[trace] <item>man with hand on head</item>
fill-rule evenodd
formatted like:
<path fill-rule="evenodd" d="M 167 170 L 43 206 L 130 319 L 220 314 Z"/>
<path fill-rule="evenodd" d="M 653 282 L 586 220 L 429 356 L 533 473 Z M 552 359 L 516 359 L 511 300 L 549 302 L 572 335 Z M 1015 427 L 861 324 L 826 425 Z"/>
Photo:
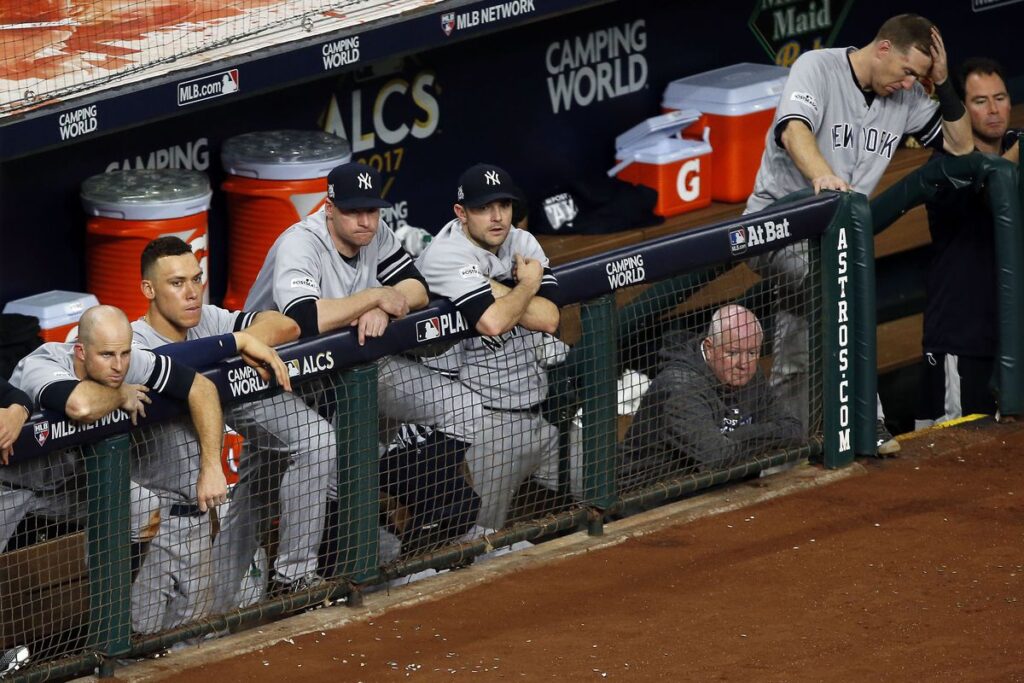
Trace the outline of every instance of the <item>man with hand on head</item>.
<path fill-rule="evenodd" d="M 800 189 L 851 191 L 871 195 L 904 134 L 910 134 L 927 146 L 961 156 L 972 151 L 969 118 L 949 79 L 945 46 L 937 27 L 924 17 L 903 13 L 886 20 L 867 46 L 814 50 L 803 53 L 792 66 L 782 93 L 773 126 L 768 132 L 761 164 L 744 213 L 759 212 L 774 202 Z M 808 269 L 807 242 L 800 242 L 752 259 L 751 266 L 763 277 L 777 279 L 781 293 L 773 343 L 774 359 L 771 382 L 781 396 L 794 402 L 804 426 L 808 428 L 808 322 L 798 308 Z M 886 429 L 880 400 L 878 404 L 877 455 L 894 455 L 901 448 Z M 934 83 L 939 102 L 933 101 L 919 81 Z"/>
<path fill-rule="evenodd" d="M 150 391 L 187 403 L 200 449 L 198 466 L 189 458 L 162 454 L 162 467 L 140 468 L 132 477 L 149 489 L 161 492 L 185 506 L 195 505 L 202 514 L 226 500 L 226 484 L 220 461 L 223 425 L 216 387 L 206 378 L 162 355 L 132 347 L 132 330 L 123 312 L 111 306 L 95 306 L 85 311 L 80 319 L 77 343 L 45 343 L 20 361 L 12 374 L 11 383 L 20 388 L 41 407 L 61 412 L 77 422 L 91 423 L 119 409 L 127 412 L 134 425 L 140 415 L 144 417 Z M 62 489 L 78 473 L 79 457 L 77 447 L 13 466 L 0 469 L 0 480 L 40 494 L 22 510 L 3 509 L 0 519 L 0 544 L 5 544 L 25 512 L 46 508 L 47 502 L 64 493 L 73 498 L 73 493 Z M 63 514 L 73 514 L 74 500 L 64 499 Z"/>
<path fill-rule="evenodd" d="M 247 447 L 238 467 L 239 480 L 234 488 L 227 514 L 223 516 L 213 552 L 215 614 L 239 606 L 241 581 L 258 546 L 257 477 L 273 464 L 285 468 L 278 487 L 281 509 L 278 544 L 271 587 L 273 592 L 295 591 L 314 586 L 323 580 L 316 574 L 317 552 L 322 532 L 328 487 L 336 470 L 336 440 L 332 426 L 297 397 L 284 393 L 267 398 L 233 404 L 226 409 L 226 421 L 245 438 Z M 141 256 L 142 292 L 150 303 L 146 315 L 132 324 L 135 343 L 148 349 L 179 350 L 197 364 L 206 364 L 237 353 L 267 381 L 272 376 L 286 392 L 292 389 L 287 369 L 271 346 L 294 340 L 300 335 L 297 323 L 276 311 L 234 312 L 202 303 L 205 286 L 200 265 L 190 245 L 175 236 L 157 237 L 145 247 Z M 201 360 L 201 350 L 208 351 L 209 357 Z"/>
<path fill-rule="evenodd" d="M 931 256 L 926 280 L 927 302 L 925 307 L 922 345 L 926 362 L 915 428 L 920 428 L 975 413 L 994 414 L 998 405 L 989 384 L 994 372 L 998 333 L 996 250 L 992 213 L 984 192 L 972 186 L 941 191 L 926 203 L 931 239 L 928 249 Z M 991 59 L 975 58 L 966 61 L 959 69 L 956 81 L 971 122 L 973 143 L 977 151 L 1001 156 L 1015 164 L 1019 163 L 1021 131 L 1009 129 L 1011 103 L 1001 66 Z"/>
<path fill-rule="evenodd" d="M 460 383 L 482 398 L 484 409 L 475 429 L 474 445 L 466 455 L 474 488 L 482 499 L 478 523 L 482 529 L 498 529 L 504 525 L 512 499 L 519 486 L 532 475 L 540 485 L 554 491 L 558 481 L 558 431 L 541 416 L 540 407 L 547 395 L 547 375 L 538 356 L 536 333 L 554 334 L 561 318 L 556 303 L 559 286 L 542 249 L 532 234 L 511 226 L 516 187 L 506 170 L 489 164 L 476 164 L 461 175 L 453 209 L 456 216 L 435 237 L 416 261 L 432 291 L 449 298 L 480 336 L 464 340 L 445 355 L 427 363 L 456 375 Z"/>
<path fill-rule="evenodd" d="M 773 396 L 766 379 L 758 370 L 763 338 L 762 326 L 752 312 L 739 305 L 727 305 L 715 311 L 706 337 L 680 345 L 669 339 L 660 353 L 664 362 L 633 419 L 622 446 L 623 458 L 619 473 L 620 484 L 627 488 L 654 482 L 669 476 L 734 466 L 767 449 L 798 445 L 802 437 L 801 425 L 790 406 L 784 405 Z"/>

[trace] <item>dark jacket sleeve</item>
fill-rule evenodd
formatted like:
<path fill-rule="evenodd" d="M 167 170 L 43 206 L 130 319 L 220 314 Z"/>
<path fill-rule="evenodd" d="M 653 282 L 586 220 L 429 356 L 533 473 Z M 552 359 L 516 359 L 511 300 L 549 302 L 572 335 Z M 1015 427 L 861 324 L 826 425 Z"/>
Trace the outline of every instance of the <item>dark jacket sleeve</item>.
<path fill-rule="evenodd" d="M 730 432 L 722 434 L 721 427 L 726 408 L 718 394 L 717 388 L 708 377 L 688 368 L 669 366 L 662 374 L 669 373 L 664 379 L 670 383 L 670 398 L 666 404 L 665 426 L 667 437 L 675 447 L 700 463 L 716 467 L 725 467 L 738 464 L 770 448 L 779 448 L 799 444 L 802 439 L 800 422 L 789 410 L 773 397 L 764 378 L 758 375 L 739 398 L 739 406 L 744 416 L 751 415 L 751 424 L 740 425 Z"/>
<path fill-rule="evenodd" d="M 33 409 L 32 402 L 26 393 L 16 387 L 3 378 L 0 378 L 0 408 L 6 408 L 16 404 L 24 406 L 31 416 Z"/>
<path fill-rule="evenodd" d="M 804 441 L 803 429 L 799 420 L 792 411 L 792 407 L 777 399 L 772 393 L 766 380 L 759 374 L 753 381 L 750 390 L 753 407 L 753 421 L 749 424 L 739 426 L 728 435 L 729 439 L 738 445 L 742 452 L 742 457 L 747 458 L 767 450 L 799 445 Z"/>

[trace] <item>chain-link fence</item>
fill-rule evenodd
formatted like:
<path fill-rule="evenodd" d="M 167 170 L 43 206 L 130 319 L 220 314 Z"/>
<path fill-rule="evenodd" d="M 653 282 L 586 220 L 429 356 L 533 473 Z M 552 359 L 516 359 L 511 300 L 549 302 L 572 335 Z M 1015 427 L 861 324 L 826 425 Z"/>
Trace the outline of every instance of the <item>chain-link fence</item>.
<path fill-rule="evenodd" d="M 534 541 L 586 527 L 598 531 L 603 519 L 772 466 L 830 452 L 823 424 L 843 425 L 832 373 L 829 344 L 853 344 L 853 332 L 829 332 L 837 306 L 856 303 L 822 281 L 824 249 L 836 250 L 836 197 L 773 218 L 790 228 L 772 249 L 737 250 L 734 232 L 742 229 L 745 243 L 771 220 L 700 230 L 684 246 L 667 239 L 556 270 L 566 302 L 559 337 L 517 329 L 498 338 L 471 337 L 447 303 L 392 323 L 386 355 L 357 346 L 346 331 L 281 349 L 292 378 L 293 394 L 268 389 L 237 361 L 207 372 L 222 394 L 226 433 L 222 465 L 231 486 L 230 501 L 209 513 L 194 505 L 200 451 L 192 425 L 185 417 L 146 422 L 125 434 L 125 420 L 75 433 L 84 446 L 53 451 L 14 467 L 35 472 L 36 480 L 5 476 L 0 487 L 0 514 L 11 529 L 7 550 L 0 555 L 0 635 L 5 650 L 25 646 L 33 657 L 28 676 L 62 675 L 214 636 L 341 597 L 357 604 L 363 591 L 421 570 L 464 566 L 483 553 L 524 540 Z M 70 433 L 66 421 L 45 427 L 62 435 Z M 626 269 L 631 286 L 616 287 Z"/>

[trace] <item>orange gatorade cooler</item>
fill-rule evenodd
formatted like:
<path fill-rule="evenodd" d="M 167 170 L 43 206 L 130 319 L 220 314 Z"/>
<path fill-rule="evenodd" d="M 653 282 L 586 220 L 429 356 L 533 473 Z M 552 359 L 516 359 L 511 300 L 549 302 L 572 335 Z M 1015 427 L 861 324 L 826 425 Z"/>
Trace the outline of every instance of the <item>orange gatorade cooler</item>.
<path fill-rule="evenodd" d="M 90 307 L 98 304 L 97 298 L 93 294 L 55 290 L 45 292 L 9 302 L 3 307 L 3 313 L 15 313 L 36 317 L 39 321 L 40 335 L 45 342 L 65 342 L 69 332 L 76 326 L 83 312 Z"/>
<path fill-rule="evenodd" d="M 110 172 L 89 177 L 81 187 L 82 206 L 91 217 L 87 223 L 86 252 L 86 279 L 88 289 L 96 295 L 101 303 L 120 307 L 132 321 L 145 313 L 148 304 L 139 287 L 141 252 L 153 238 L 171 235 L 179 237 L 192 246 L 207 280 L 209 276 L 208 266 L 207 212 L 212 194 L 207 177 L 202 172 L 179 169 L 141 169 Z M 208 302 L 208 293 L 204 293 L 204 302 Z"/>
<path fill-rule="evenodd" d="M 696 109 L 704 115 L 696 124 L 684 131 L 684 137 L 702 137 L 704 128 L 710 128 L 710 143 L 713 149 L 714 169 L 711 178 L 711 196 L 715 201 L 744 202 L 751 192 L 764 149 L 765 136 L 771 125 L 789 69 L 779 66 L 748 63 L 740 63 L 672 81 L 666 88 L 662 103 L 663 110 Z"/>
<path fill-rule="evenodd" d="M 351 148 L 345 139 L 319 131 L 281 130 L 248 133 L 230 138 L 222 145 L 221 158 L 227 177 L 221 186 L 227 195 L 229 216 L 228 241 L 228 284 L 224 304 L 230 310 L 241 309 L 267 254 L 277 237 L 286 229 L 323 206 L 327 190 L 326 177 L 334 167 L 351 160 Z"/>
<path fill-rule="evenodd" d="M 649 186 L 659 193 L 654 213 L 661 216 L 669 216 L 708 206 L 711 201 L 710 188 L 712 147 L 708 142 L 706 128 L 704 140 L 681 139 L 678 133 L 699 119 L 700 113 L 693 110 L 681 110 L 650 118 L 616 138 L 616 159 L 619 163 L 608 172 L 609 176 L 616 176 L 627 182 Z"/>

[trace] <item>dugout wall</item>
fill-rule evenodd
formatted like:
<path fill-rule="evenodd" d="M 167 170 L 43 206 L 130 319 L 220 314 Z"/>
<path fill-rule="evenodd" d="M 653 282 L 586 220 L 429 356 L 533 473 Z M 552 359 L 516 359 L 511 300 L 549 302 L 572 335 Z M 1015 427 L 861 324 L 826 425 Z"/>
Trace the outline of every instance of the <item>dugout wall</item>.
<path fill-rule="evenodd" d="M 465 19 L 446 35 L 442 18 L 511 3 L 486 0 L 411 1 L 412 9 L 384 18 L 368 12 L 376 5 L 401 8 L 401 2 L 309 2 L 272 0 L 231 5 L 275 9 L 284 25 L 295 37 L 241 14 L 238 33 L 268 29 L 254 44 L 239 39 L 204 56 L 169 60 L 178 39 L 181 54 L 194 52 L 226 30 L 219 22 L 200 36 L 192 2 L 161 5 L 148 17 L 145 3 L 118 3 L 124 14 L 91 16 L 104 8 L 93 3 L 42 3 L 76 16 L 27 16 L 30 10 L 10 5 L 0 22 L 0 166 L 0 303 L 54 289 L 85 291 L 84 226 L 78 191 L 85 178 L 116 168 L 184 168 L 206 172 L 214 189 L 224 180 L 219 150 L 224 139 L 246 132 L 284 128 L 330 130 L 353 143 L 353 158 L 381 167 L 396 209 L 389 219 L 436 231 L 449 217 L 453 185 L 462 169 L 484 157 L 508 169 L 534 203 L 563 191 L 572 180 L 601 174 L 613 164 L 615 137 L 659 111 L 663 88 L 673 79 L 741 61 L 790 63 L 800 51 L 816 45 L 863 45 L 878 27 L 878 7 L 863 0 L 831 2 L 824 24 L 819 1 L 813 30 L 794 20 L 806 14 L 813 0 L 786 3 L 769 9 L 754 0 L 676 3 L 654 1 L 538 0 L 530 11 L 467 27 Z M 1001 59 L 1015 95 L 1024 67 L 1011 45 L 992 40 L 1015 10 L 1012 3 L 941 4 L 907 0 L 887 7 L 893 11 L 919 11 L 942 26 L 952 61 L 979 53 Z M 219 302 L 225 291 L 228 249 L 226 200 L 216 191 L 209 214 L 211 301 Z M 178 88 L 237 70 L 238 91 L 179 105 Z M 87 94 L 76 91 L 78 80 L 121 68 L 129 73 Z M 618 53 L 599 56 L 576 50 L 611 36 L 621 41 Z M 317 18 L 309 32 L 301 26 L 304 15 L 331 11 L 363 18 L 347 25 L 336 17 Z M 478 98 L 476 84 L 493 81 L 503 89 L 504 98 Z M 147 50 L 139 33 L 150 29 L 163 41 L 158 50 Z M 598 72 L 612 75 L 610 86 L 594 87 Z M 68 90 L 45 90 L 61 76 Z M 155 60 L 157 72 L 139 70 L 146 59 Z M 175 16 L 193 24 L 173 29 Z"/>
<path fill-rule="evenodd" d="M 59 633 L 24 630 L 24 620 L 6 600 L 0 610 L 4 645 L 32 645 L 35 660 L 19 680 L 38 680 L 92 670 L 110 674 L 118 658 L 143 656 L 184 641 L 233 630 L 334 599 L 356 604 L 367 589 L 424 570 L 463 566 L 495 548 L 582 529 L 598 535 L 606 519 L 732 479 L 758 475 L 764 468 L 821 457 L 827 467 L 838 467 L 873 449 L 874 373 L 871 286 L 871 243 L 864 197 L 829 193 L 676 236 L 647 242 L 555 269 L 564 297 L 560 339 L 542 338 L 548 391 L 537 413 L 499 417 L 495 428 L 469 449 L 449 439 L 431 451 L 425 431 L 402 443 L 378 419 L 379 411 L 396 404 L 384 387 L 403 387 L 408 379 L 392 365 L 410 354 L 436 359 L 436 344 L 472 339 L 450 304 L 441 301 L 392 324 L 385 336 L 360 347 L 349 330 L 281 347 L 280 354 L 291 369 L 295 397 L 268 386 L 239 361 L 219 363 L 205 372 L 221 392 L 227 422 L 247 437 L 240 457 L 264 458 L 252 494 L 258 547 L 235 606 L 215 613 L 208 581 L 216 584 L 225 568 L 197 550 L 191 570 L 183 560 L 190 542 L 208 547 L 213 521 L 174 501 L 141 497 L 131 475 L 142 459 L 195 450 L 194 438 L 178 426 L 175 407 L 156 398 L 146 419 L 134 429 L 121 413 L 93 425 L 78 425 L 54 413 L 34 416 L 15 445 L 16 465 L 70 449 L 80 454 L 82 510 L 63 509 L 62 522 L 85 530 L 49 556 L 29 546 L 3 556 L 19 560 L 0 564 L 0 592 L 18 589 L 36 597 L 18 603 L 19 614 L 48 612 L 41 575 L 86 575 L 83 610 L 66 616 Z M 626 368 L 653 369 L 655 355 L 679 333 L 703 336 L 712 312 L 725 303 L 744 303 L 759 316 L 765 331 L 763 349 L 768 357 L 779 303 L 795 307 L 797 299 L 810 327 L 809 428 L 798 443 L 719 460 L 707 459 L 701 468 L 680 459 L 638 484 L 625 484 L 621 472 L 624 397 L 615 389 Z M 317 550 L 320 571 L 330 580 L 295 592 L 268 593 L 267 572 L 284 553 L 284 508 L 280 444 L 267 432 L 243 428 L 245 414 L 268 401 L 279 408 L 268 420 L 281 419 L 305 429 L 301 445 L 307 452 L 328 449 L 335 468 L 323 540 Z M 487 505 L 488 486 L 505 474 L 481 468 L 472 448 L 484 446 L 488 465 L 524 467 L 538 434 L 552 436 L 555 469 L 545 472 L 542 458 L 529 473 L 518 473 L 503 523 L 476 536 L 470 531 Z M 807 243 L 807 277 L 788 294 L 780 280 L 757 275 L 750 265 L 758 256 L 780 252 Z M 190 596 L 153 593 L 143 582 L 194 570 L 199 579 Z M 306 490 L 323 483 L 301 463 L 291 462 Z M 495 458 L 502 439 L 510 439 L 513 460 Z"/>

